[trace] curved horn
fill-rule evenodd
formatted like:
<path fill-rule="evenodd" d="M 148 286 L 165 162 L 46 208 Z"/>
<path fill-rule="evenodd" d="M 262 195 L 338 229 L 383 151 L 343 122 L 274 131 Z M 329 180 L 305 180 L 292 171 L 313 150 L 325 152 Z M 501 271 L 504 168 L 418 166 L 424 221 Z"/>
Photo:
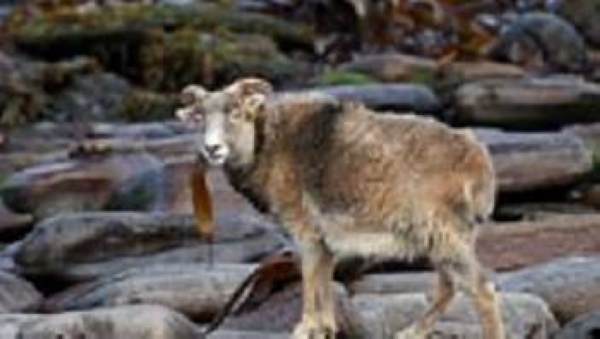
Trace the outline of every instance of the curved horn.
<path fill-rule="evenodd" d="M 267 95 L 273 92 L 273 88 L 271 84 L 267 81 L 259 78 L 245 78 L 234 83 L 227 88 L 226 91 L 234 93 L 240 96 L 247 96 L 256 94 L 260 94 Z"/>

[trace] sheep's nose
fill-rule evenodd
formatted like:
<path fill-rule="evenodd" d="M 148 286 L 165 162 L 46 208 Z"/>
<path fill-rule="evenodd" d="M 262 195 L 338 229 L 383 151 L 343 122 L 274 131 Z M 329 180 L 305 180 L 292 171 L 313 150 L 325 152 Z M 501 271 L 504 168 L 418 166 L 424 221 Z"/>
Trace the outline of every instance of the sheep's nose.
<path fill-rule="evenodd" d="M 222 149 L 222 145 L 218 144 L 212 144 L 210 145 L 205 145 L 205 148 L 208 154 L 213 155 L 219 154 Z"/>

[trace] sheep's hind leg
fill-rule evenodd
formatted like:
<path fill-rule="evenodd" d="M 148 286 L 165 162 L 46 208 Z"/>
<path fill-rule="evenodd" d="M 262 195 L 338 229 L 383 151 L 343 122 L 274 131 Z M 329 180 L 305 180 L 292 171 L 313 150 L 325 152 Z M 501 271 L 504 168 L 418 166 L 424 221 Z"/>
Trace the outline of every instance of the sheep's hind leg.
<path fill-rule="evenodd" d="M 483 331 L 483 339 L 506 339 L 506 334 L 500 310 L 499 300 L 493 283 L 487 276 L 473 254 L 464 257 L 460 260 L 448 266 L 451 270 L 451 276 L 458 288 L 470 296 L 473 300 L 479 316 Z"/>
<path fill-rule="evenodd" d="M 440 316 L 443 314 L 453 299 L 455 294 L 455 286 L 447 272 L 439 268 L 438 273 L 438 282 L 433 301 L 431 306 L 417 322 L 400 332 L 396 334 L 395 339 L 411 339 L 424 338 L 428 335 Z"/>
<path fill-rule="evenodd" d="M 295 339 L 334 339 L 337 330 L 335 320 L 335 301 L 332 287 L 334 263 L 333 256 L 325 246 L 320 241 L 300 242 L 302 258 L 303 300 L 303 310 L 301 322 L 296 326 L 292 337 Z"/>

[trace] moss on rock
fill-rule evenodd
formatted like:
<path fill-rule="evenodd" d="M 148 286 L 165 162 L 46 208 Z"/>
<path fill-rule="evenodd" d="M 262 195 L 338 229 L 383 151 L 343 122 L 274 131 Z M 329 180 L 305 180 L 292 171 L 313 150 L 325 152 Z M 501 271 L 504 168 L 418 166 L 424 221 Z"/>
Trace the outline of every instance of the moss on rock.
<path fill-rule="evenodd" d="M 60 59 L 77 55 L 87 55 L 96 58 L 104 68 L 124 76 L 142 86 L 148 86 L 151 90 L 172 91 L 194 81 L 210 85 L 216 82 L 228 81 L 237 76 L 252 75 L 263 76 L 275 82 L 284 78 L 301 74 L 300 68 L 280 51 L 299 49 L 309 50 L 312 46 L 312 30 L 307 27 L 288 23 L 266 15 L 240 12 L 216 5 L 201 5 L 182 8 L 165 6 L 125 6 L 103 11 L 94 11 L 90 13 L 79 13 L 75 11 L 59 11 L 55 13 L 47 13 L 31 20 L 12 25 L 9 31 L 16 45 L 25 52 L 48 59 Z"/>

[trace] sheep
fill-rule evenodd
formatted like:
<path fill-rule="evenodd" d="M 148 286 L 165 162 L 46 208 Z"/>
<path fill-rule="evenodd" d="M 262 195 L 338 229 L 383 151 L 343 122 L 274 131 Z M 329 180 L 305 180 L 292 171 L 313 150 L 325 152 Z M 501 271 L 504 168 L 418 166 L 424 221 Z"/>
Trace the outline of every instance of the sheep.
<path fill-rule="evenodd" d="M 433 305 L 419 320 L 398 334 L 395 338 L 425 338 L 459 289 L 472 296 L 482 324 L 484 339 L 505 339 L 505 333 L 494 286 L 475 257 L 474 246 L 478 225 L 491 215 L 495 199 L 495 177 L 489 152 L 468 130 L 455 130 L 433 119 L 407 115 L 375 113 L 358 103 L 339 101 L 324 94 L 274 94 L 269 82 L 256 78 L 245 78 L 237 81 L 218 91 L 210 92 L 197 85 L 188 85 L 181 94 L 185 107 L 175 113 L 181 121 L 198 123 L 201 137 L 199 152 L 208 165 L 222 168 L 231 184 L 262 212 L 272 215 L 290 233 L 300 251 L 303 282 L 303 316 L 292 332 L 292 338 L 332 338 L 337 331 L 332 286 L 333 272 L 336 261 L 347 256 L 402 258 L 429 257 L 437 272 L 438 284 Z"/>

